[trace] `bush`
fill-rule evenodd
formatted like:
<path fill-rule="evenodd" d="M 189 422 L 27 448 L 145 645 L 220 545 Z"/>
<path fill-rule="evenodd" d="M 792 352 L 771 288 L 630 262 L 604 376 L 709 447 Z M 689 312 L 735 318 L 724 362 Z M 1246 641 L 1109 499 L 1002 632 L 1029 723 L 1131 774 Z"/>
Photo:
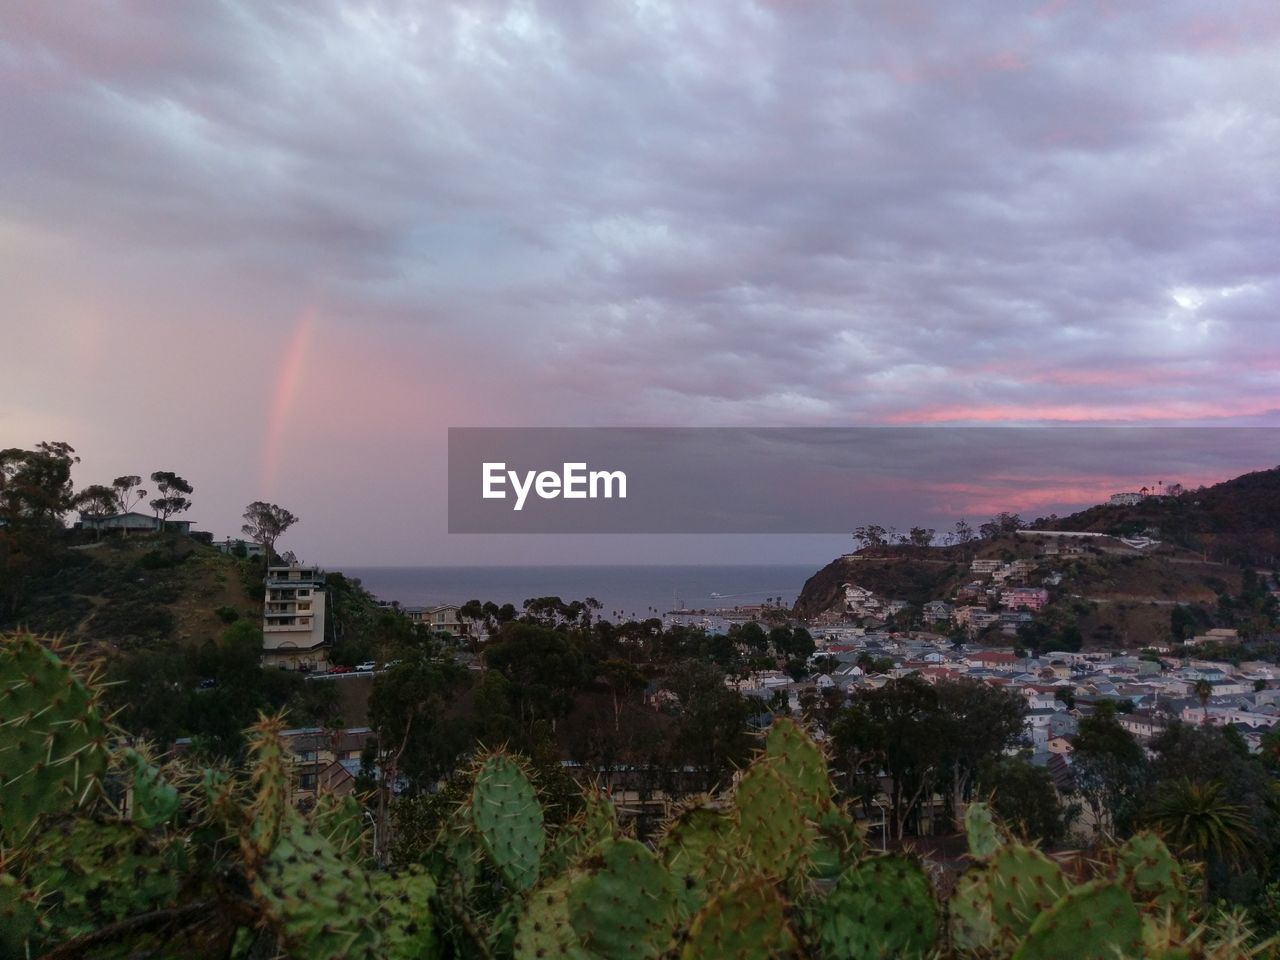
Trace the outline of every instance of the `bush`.
<path fill-rule="evenodd" d="M 239 612 L 230 606 L 223 605 L 218 607 L 214 611 L 215 615 L 224 623 L 229 624 L 234 622 L 240 618 Z"/>

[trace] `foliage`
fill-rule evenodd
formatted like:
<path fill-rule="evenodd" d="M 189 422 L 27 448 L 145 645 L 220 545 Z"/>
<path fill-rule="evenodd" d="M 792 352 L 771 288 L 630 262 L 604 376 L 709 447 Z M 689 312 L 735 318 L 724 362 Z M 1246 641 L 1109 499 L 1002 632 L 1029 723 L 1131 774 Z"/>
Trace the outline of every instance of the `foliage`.
<path fill-rule="evenodd" d="M 292 806 L 279 718 L 263 717 L 249 730 L 249 763 L 243 773 L 174 763 L 161 767 L 119 743 L 117 730 L 102 740 L 104 790 L 41 793 L 39 804 L 10 815 L 0 881 L 0 943 L 8 955 L 110 956 L 349 957 L 355 960 L 452 957 L 502 958 L 571 957 L 580 960 L 804 956 L 839 958 L 991 956 L 1038 957 L 1203 956 L 1216 960 L 1260 952 L 1240 918 L 1219 914 L 1202 924 L 1180 867 L 1153 836 L 1120 852 L 1114 869 L 1076 886 L 1032 847 L 1011 843 L 981 807 L 969 811 L 982 847 L 949 902 L 935 893 L 927 869 L 912 856 L 869 854 L 850 815 L 836 803 L 821 749 L 792 721 L 780 718 L 733 792 L 693 804 L 675 816 L 652 847 L 622 835 L 611 806 L 589 791 L 582 812 L 552 825 L 524 761 L 500 750 L 476 758 L 470 790 L 455 794 L 434 834 L 418 849 L 423 862 L 387 872 L 368 859 L 355 804 L 325 802 L 306 815 Z M 24 728 L 56 706 L 58 730 L 94 727 L 95 683 L 34 637 L 3 638 L 0 684 L 32 702 L 18 712 L 6 705 L 3 729 Z M 35 665 L 83 691 L 69 700 L 25 679 Z M 123 812 L 109 801 L 129 777 L 136 801 Z"/>

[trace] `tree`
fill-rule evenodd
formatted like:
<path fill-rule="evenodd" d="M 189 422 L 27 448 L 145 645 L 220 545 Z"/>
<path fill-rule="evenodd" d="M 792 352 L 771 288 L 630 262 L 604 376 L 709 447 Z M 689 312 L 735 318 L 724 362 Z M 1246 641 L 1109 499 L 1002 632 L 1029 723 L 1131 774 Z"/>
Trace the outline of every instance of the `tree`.
<path fill-rule="evenodd" d="M 141 488 L 142 478 L 137 475 L 126 475 L 115 478 L 112 482 L 111 486 L 116 495 L 117 511 L 122 514 L 129 512 L 147 496 L 147 491 Z"/>
<path fill-rule="evenodd" d="M 1140 794 L 1146 774 L 1146 757 L 1142 748 L 1116 718 L 1114 709 L 1103 703 L 1096 713 L 1081 720 L 1073 742 L 1072 767 L 1077 789 L 1092 813 L 1095 824 L 1105 832 L 1127 831 L 1137 811 Z"/>
<path fill-rule="evenodd" d="M 1002 757 L 984 764 L 978 778 L 978 788 L 984 794 L 990 794 L 992 806 L 997 814 L 1019 834 L 1049 845 L 1059 843 L 1065 834 L 1068 818 L 1048 770 L 1017 757 Z"/>
<path fill-rule="evenodd" d="M 101 519 L 111 515 L 117 511 L 118 503 L 116 492 L 113 488 L 99 484 L 95 484 L 85 487 L 75 498 L 75 505 L 82 515 L 96 519 Z M 99 533 L 101 528 L 95 528 Z"/>
<path fill-rule="evenodd" d="M 1202 707 L 1202 723 L 1208 725 L 1208 714 L 1207 710 L 1208 702 L 1212 694 L 1212 686 L 1206 679 L 1202 678 L 1194 682 L 1193 691 L 1200 702 Z"/>
<path fill-rule="evenodd" d="M 275 543 L 299 519 L 288 510 L 276 504 L 262 501 L 255 501 L 248 505 L 243 515 L 245 522 L 240 529 L 242 533 L 263 546 L 264 568 L 269 567 L 271 558 L 275 552 Z"/>
<path fill-rule="evenodd" d="M 922 547 L 927 547 L 931 545 L 937 532 L 931 528 L 924 528 L 916 526 L 911 528 L 909 534 L 909 540 L 912 545 Z"/>
<path fill-rule="evenodd" d="M 191 502 L 187 495 L 193 493 L 193 488 L 185 479 L 170 471 L 156 471 L 151 474 L 151 479 L 162 496 L 150 501 L 150 505 L 159 519 L 163 531 L 169 517 L 189 509 Z"/>
<path fill-rule="evenodd" d="M 75 504 L 70 469 L 80 460 L 71 446 L 64 442 L 40 442 L 34 450 L 15 448 L 0 450 L 0 516 L 12 527 L 26 526 L 43 527 L 57 523 Z"/>
<path fill-rule="evenodd" d="M 1176 850 L 1185 850 L 1204 860 L 1236 863 L 1248 859 L 1255 833 L 1243 806 L 1226 800 L 1221 782 L 1199 783 L 1185 778 L 1164 786 L 1145 820 Z"/>
<path fill-rule="evenodd" d="M 887 542 L 888 531 L 883 526 L 875 524 L 858 526 L 853 534 L 853 539 L 859 543 L 861 548 L 884 546 Z"/>
<path fill-rule="evenodd" d="M 583 659 L 571 637 L 562 631 L 536 624 L 513 622 L 503 626 L 496 637 L 488 643 L 484 651 L 484 660 L 489 668 L 501 672 L 509 682 L 510 695 L 518 718 L 529 733 L 538 721 L 549 721 L 553 728 L 558 719 L 568 714 L 583 677 Z"/>
<path fill-rule="evenodd" d="M 600 665 L 599 674 L 611 691 L 615 731 L 620 730 L 620 715 L 623 702 L 628 695 L 644 689 L 645 683 L 644 674 L 633 664 L 628 661 L 614 658 L 605 661 Z"/>
<path fill-rule="evenodd" d="M 1010 533 L 1025 527 L 1025 523 L 1018 514 L 1007 512 L 1001 512 L 993 517 L 987 522 L 980 525 L 979 534 L 984 539 L 992 539 L 1003 534 Z"/>

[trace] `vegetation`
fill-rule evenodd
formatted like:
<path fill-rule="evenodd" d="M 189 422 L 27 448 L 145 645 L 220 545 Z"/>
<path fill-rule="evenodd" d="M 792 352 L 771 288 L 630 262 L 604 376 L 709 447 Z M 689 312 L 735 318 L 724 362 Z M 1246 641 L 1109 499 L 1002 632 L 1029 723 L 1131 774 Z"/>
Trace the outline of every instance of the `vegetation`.
<path fill-rule="evenodd" d="M 1240 923 L 1226 923 L 1199 897 L 1195 872 L 1183 868 L 1155 834 L 1140 833 L 1115 851 L 1092 877 L 1078 884 L 1032 846 L 1012 841 L 984 804 L 971 804 L 964 813 L 972 863 L 948 896 L 937 891 L 923 863 L 908 854 L 873 855 L 834 789 L 822 750 L 793 721 L 777 720 L 731 790 L 675 809 L 650 845 L 625 835 L 608 800 L 588 789 L 575 816 L 553 823 L 526 761 L 504 750 L 482 752 L 467 766 L 467 784 L 417 861 L 384 867 L 386 848 L 370 849 L 356 800 L 326 801 L 304 815 L 292 807 L 279 719 L 263 717 L 250 730 L 249 764 L 241 771 L 179 762 L 158 766 L 106 720 L 96 679 L 50 642 L 15 634 L 0 642 L 0 685 L 6 703 L 0 750 L 9 759 L 1 778 L 0 950 L 9 956 L 94 957 L 149 955 L 411 958 L 460 957 L 698 958 L 804 956 L 839 958 L 912 957 L 1235 958 L 1275 951 Z"/>

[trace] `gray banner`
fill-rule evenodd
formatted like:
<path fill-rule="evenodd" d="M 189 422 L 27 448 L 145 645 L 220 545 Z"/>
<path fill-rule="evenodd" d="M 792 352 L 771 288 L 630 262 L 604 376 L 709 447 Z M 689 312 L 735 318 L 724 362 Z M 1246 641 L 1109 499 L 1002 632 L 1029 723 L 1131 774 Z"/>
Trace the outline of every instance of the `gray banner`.
<path fill-rule="evenodd" d="M 925 522 L 981 517 L 1006 509 L 1029 518 L 1105 502 L 1110 494 L 1210 483 L 1280 463 L 1280 433 L 1274 428 L 1129 427 L 977 428 L 449 428 L 449 533 L 848 533 L 858 525 L 906 513 Z"/>

